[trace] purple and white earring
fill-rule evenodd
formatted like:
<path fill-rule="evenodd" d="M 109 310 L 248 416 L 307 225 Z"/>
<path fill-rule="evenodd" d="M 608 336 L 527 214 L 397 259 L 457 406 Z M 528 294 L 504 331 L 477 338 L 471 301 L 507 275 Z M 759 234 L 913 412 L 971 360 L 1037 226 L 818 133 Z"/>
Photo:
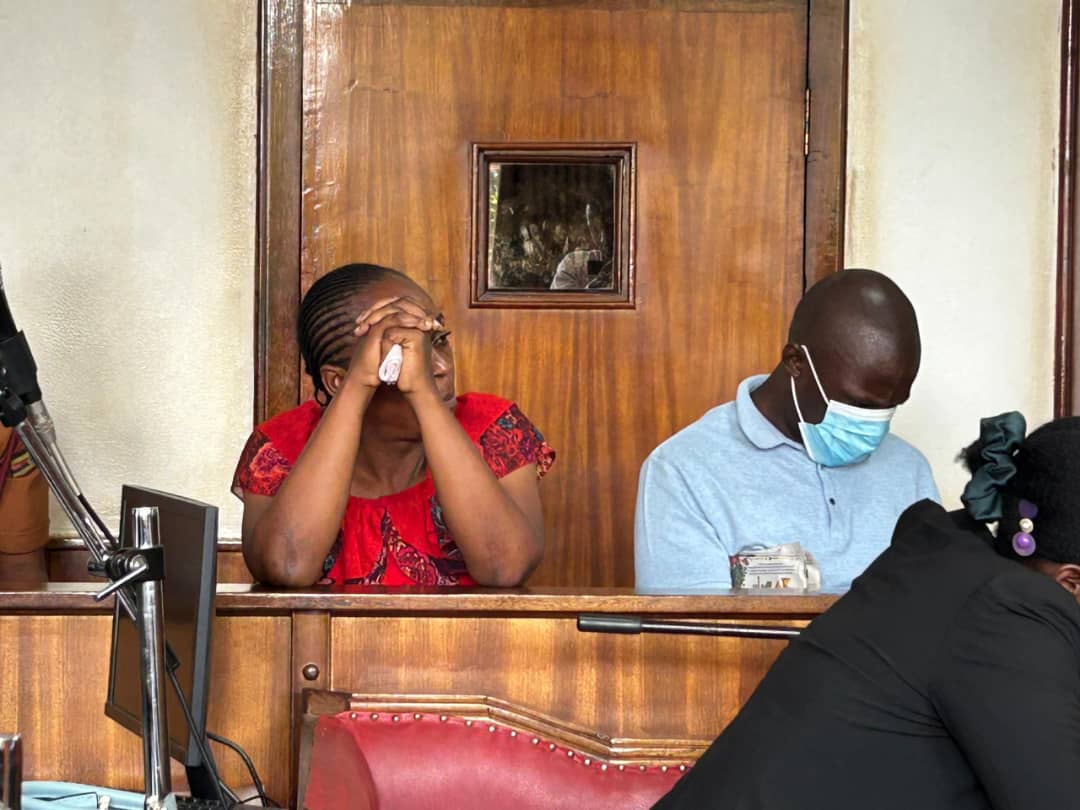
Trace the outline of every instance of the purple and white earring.
<path fill-rule="evenodd" d="M 1033 536 L 1034 526 L 1033 520 L 1039 511 L 1036 505 L 1026 500 L 1019 500 L 1019 512 L 1020 516 L 1019 529 L 1012 537 L 1012 549 L 1019 557 L 1030 557 L 1036 550 L 1036 542 Z"/>

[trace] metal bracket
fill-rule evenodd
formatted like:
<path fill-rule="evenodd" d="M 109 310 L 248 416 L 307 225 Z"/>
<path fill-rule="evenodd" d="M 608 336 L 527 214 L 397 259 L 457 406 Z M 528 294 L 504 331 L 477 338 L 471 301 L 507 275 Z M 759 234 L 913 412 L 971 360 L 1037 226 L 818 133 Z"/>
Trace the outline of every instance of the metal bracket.
<path fill-rule="evenodd" d="M 102 562 L 93 561 L 88 566 L 88 570 L 95 575 L 104 576 L 111 580 L 110 584 L 94 596 L 96 601 L 102 601 L 118 590 L 128 585 L 151 581 L 161 581 L 164 577 L 164 548 L 160 546 L 151 546 L 144 548 L 125 548 L 111 554 Z"/>

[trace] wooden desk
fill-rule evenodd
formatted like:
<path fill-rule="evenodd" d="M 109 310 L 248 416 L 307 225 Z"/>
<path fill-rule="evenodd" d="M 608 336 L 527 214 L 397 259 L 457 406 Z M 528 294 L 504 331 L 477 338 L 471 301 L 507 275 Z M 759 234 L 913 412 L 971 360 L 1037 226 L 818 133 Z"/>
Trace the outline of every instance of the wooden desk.
<path fill-rule="evenodd" d="M 783 641 L 650 635 L 628 636 L 579 633 L 574 620 L 582 612 L 621 613 L 766 624 L 803 624 L 825 610 L 837 597 L 824 595 L 639 596 L 621 589 L 578 592 L 354 588 L 283 592 L 242 585 L 220 585 L 214 631 L 209 729 L 243 744 L 255 762 L 270 794 L 281 801 L 292 795 L 293 732 L 301 688 L 314 687 L 366 693 L 483 695 L 505 699 L 618 738 L 650 738 L 705 745 L 730 721 L 782 648 Z M 137 738 L 104 716 L 112 605 L 94 603 L 91 594 L 98 584 L 63 583 L 32 591 L 0 592 L 0 732 L 21 732 L 26 738 L 26 779 L 61 779 L 141 790 L 141 747 Z M 237 756 L 214 746 L 226 780 L 238 785 L 249 781 Z"/>

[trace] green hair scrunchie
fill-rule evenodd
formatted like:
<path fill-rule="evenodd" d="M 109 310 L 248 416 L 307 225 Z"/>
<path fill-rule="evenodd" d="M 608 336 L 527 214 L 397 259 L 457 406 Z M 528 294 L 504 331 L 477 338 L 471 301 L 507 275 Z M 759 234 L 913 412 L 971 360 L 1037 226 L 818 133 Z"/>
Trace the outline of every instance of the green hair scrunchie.
<path fill-rule="evenodd" d="M 962 502 L 968 512 L 974 519 L 984 522 L 998 520 L 1002 517 L 1003 507 L 1002 489 L 1017 473 L 1013 455 L 1025 438 L 1026 422 L 1022 414 L 1014 411 L 981 420 L 980 441 L 982 447 L 979 454 L 982 462 L 975 470 L 961 497 Z"/>

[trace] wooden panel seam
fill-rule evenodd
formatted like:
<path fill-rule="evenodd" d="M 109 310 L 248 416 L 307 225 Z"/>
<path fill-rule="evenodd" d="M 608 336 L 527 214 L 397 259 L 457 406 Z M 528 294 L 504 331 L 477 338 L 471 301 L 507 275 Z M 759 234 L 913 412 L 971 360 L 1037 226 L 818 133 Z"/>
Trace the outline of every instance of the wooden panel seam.
<path fill-rule="evenodd" d="M 296 793 L 298 782 L 299 732 L 303 711 L 303 689 L 327 689 L 332 682 L 330 650 L 331 615 L 326 612 L 296 612 L 292 614 L 290 664 L 292 676 L 292 692 L 290 710 L 290 775 L 289 784 L 290 806 L 296 806 Z"/>

